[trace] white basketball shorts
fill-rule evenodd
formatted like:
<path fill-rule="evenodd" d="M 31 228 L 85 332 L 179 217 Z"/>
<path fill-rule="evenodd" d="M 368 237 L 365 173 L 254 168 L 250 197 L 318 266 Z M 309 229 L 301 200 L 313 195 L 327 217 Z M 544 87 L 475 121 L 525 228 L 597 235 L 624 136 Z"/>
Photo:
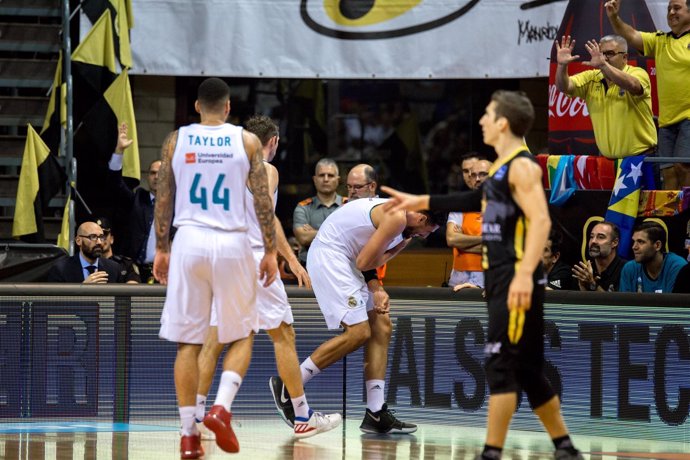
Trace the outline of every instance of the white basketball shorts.
<path fill-rule="evenodd" d="M 368 320 L 367 312 L 373 309 L 373 298 L 370 294 L 361 271 L 356 268 L 356 263 L 340 252 L 331 249 L 315 240 L 310 247 L 307 256 L 307 268 L 311 277 L 312 285 L 317 301 L 329 329 L 339 329 L 342 323 L 346 325 L 354 325 Z"/>
<path fill-rule="evenodd" d="M 253 255 L 256 266 L 257 279 L 256 298 L 256 307 L 259 318 L 259 327 L 263 330 L 268 330 L 277 329 L 283 321 L 290 326 L 294 321 L 293 316 L 284 285 L 284 284 L 278 275 L 274 282 L 267 287 L 263 287 L 263 280 L 259 280 L 259 265 L 264 255 L 264 251 L 253 251 Z M 216 309 L 212 309 L 210 324 L 212 326 L 217 326 L 217 319 L 214 313 Z"/>
<path fill-rule="evenodd" d="M 255 307 L 256 267 L 246 234 L 242 232 L 225 232 L 207 228 L 183 226 L 178 229 L 173 242 L 171 251 L 167 293 L 161 320 L 160 338 L 179 343 L 203 344 L 209 325 L 212 307 L 215 311 L 218 328 L 218 339 L 220 343 L 229 343 L 249 336 L 252 331 L 258 331 L 258 315 Z"/>

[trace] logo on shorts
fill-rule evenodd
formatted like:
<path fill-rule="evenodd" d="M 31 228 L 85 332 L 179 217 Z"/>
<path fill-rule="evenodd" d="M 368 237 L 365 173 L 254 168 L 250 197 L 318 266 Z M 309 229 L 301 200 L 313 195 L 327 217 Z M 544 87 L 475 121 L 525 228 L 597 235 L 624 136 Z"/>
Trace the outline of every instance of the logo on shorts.
<path fill-rule="evenodd" d="M 353 308 L 357 307 L 357 301 L 354 296 L 350 296 L 348 299 L 348 306 L 349 308 Z"/>
<path fill-rule="evenodd" d="M 192 163 L 196 163 L 196 153 L 192 152 L 190 153 L 185 153 L 185 163 L 189 164 Z"/>

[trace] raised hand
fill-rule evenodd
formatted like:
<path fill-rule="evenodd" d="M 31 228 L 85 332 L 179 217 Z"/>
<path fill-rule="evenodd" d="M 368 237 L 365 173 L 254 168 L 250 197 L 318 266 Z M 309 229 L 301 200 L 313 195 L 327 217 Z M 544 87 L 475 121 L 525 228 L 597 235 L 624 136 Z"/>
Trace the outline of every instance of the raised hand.
<path fill-rule="evenodd" d="M 589 40 L 585 45 L 586 50 L 588 51 L 591 57 L 589 61 L 584 61 L 583 64 L 591 66 L 596 68 L 600 68 L 606 64 L 606 60 L 599 47 L 599 44 L 594 40 Z"/>
<path fill-rule="evenodd" d="M 619 15 L 620 7 L 620 0 L 608 0 L 604 5 L 607 15 L 610 18 L 614 18 L 618 16 Z"/>
<path fill-rule="evenodd" d="M 568 36 L 563 36 L 560 43 L 556 39 L 557 54 L 556 52 L 557 63 L 563 65 L 567 65 L 579 59 L 581 57 L 578 55 L 573 56 L 572 52 L 574 49 L 575 44 L 575 40 Z"/>
<path fill-rule="evenodd" d="M 128 137 L 128 124 L 124 122 L 120 124 L 116 149 L 116 153 L 121 154 L 123 153 L 125 149 L 132 145 L 133 140 Z"/>

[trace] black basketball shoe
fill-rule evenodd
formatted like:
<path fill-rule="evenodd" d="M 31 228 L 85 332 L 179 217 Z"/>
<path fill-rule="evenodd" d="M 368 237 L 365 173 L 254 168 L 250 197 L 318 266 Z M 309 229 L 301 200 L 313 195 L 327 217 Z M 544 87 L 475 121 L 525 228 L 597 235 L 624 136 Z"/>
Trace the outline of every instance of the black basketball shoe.
<path fill-rule="evenodd" d="M 417 426 L 413 424 L 400 421 L 394 416 L 393 411 L 389 410 L 385 403 L 379 412 L 373 412 L 367 409 L 363 422 L 360 426 L 360 430 L 365 433 L 382 434 L 408 434 L 417 431 Z"/>
<path fill-rule="evenodd" d="M 554 454 L 554 460 L 584 460 L 584 458 L 580 452 L 576 449 L 572 448 L 568 449 L 557 449 Z"/>
<path fill-rule="evenodd" d="M 278 409 L 279 414 L 286 424 L 292 428 L 294 428 L 295 415 L 290 396 L 282 380 L 279 376 L 274 376 L 269 379 L 269 384 L 276 408 Z"/>

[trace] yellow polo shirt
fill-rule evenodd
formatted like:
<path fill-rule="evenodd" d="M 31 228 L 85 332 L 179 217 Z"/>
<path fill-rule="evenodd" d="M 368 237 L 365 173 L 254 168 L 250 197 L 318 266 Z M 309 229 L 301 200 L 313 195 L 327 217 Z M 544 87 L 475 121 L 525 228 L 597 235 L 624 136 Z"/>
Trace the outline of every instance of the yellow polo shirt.
<path fill-rule="evenodd" d="M 638 79 L 643 87 L 643 95 L 636 96 L 614 84 L 609 84 L 607 89 L 604 83 L 605 77 L 600 70 L 588 70 L 570 77 L 575 89 L 568 95 L 582 98 L 586 103 L 592 122 L 596 143 L 601 153 L 608 158 L 621 158 L 642 153 L 657 145 L 657 132 L 653 121 L 650 80 L 646 71 L 638 67 L 627 65 L 621 70 Z"/>
<path fill-rule="evenodd" d="M 657 89 L 659 101 L 659 127 L 669 126 L 690 118 L 690 30 L 677 38 L 670 33 L 656 32 L 641 32 L 644 48 L 644 54 L 655 59 L 656 67 Z"/>

